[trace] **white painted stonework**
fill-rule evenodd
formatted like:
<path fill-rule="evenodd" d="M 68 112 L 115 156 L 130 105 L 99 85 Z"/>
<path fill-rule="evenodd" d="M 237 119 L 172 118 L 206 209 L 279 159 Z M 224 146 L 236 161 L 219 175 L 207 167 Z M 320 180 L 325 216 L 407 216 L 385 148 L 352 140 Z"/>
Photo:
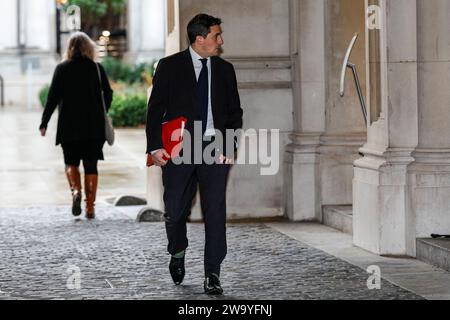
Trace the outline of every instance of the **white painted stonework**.
<path fill-rule="evenodd" d="M 431 233 L 450 234 L 450 138 L 450 120 L 449 116 L 450 94 L 447 88 L 450 78 L 449 74 L 448 27 L 450 4 L 446 1 L 400 0 L 398 1 L 382 1 L 382 10 L 386 24 L 381 33 L 381 62 L 380 66 L 381 82 L 381 116 L 369 125 L 367 144 L 361 150 L 365 157 L 355 162 L 355 174 L 353 187 L 354 239 L 355 244 L 376 253 L 386 255 L 403 255 L 416 256 L 416 237 L 430 237 Z M 376 90 L 368 91 L 368 96 Z M 443 39 L 441 43 L 435 39 Z"/>
<path fill-rule="evenodd" d="M 128 59 L 133 62 L 153 61 L 159 59 L 165 55 L 166 20 L 166 13 L 165 0 L 129 0 L 128 7 L 128 11 L 129 29 L 128 34 L 129 46 Z"/>

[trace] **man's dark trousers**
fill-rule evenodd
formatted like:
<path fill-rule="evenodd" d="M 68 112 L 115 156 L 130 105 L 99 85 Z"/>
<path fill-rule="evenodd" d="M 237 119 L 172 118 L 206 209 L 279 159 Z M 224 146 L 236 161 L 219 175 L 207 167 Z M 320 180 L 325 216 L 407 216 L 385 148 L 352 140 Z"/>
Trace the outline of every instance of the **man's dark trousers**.
<path fill-rule="evenodd" d="M 164 195 L 166 226 L 166 230 L 168 238 L 168 250 L 171 255 L 184 251 L 188 246 L 186 223 L 187 217 L 190 212 L 193 198 L 199 185 L 202 212 L 205 225 L 205 250 L 204 255 L 205 275 L 212 273 L 220 275 L 220 266 L 227 253 L 226 234 L 226 188 L 230 165 L 224 164 L 184 164 L 176 165 L 170 160 L 166 166 L 162 167 L 162 174 L 164 189 Z"/>

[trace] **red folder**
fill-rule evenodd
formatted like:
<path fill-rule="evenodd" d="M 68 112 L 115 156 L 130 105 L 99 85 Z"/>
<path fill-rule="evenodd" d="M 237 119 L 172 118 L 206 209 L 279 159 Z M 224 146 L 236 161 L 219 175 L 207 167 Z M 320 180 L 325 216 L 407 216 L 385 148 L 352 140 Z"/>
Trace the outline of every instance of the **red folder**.
<path fill-rule="evenodd" d="M 172 158 L 178 156 L 182 148 L 183 134 L 187 121 L 186 117 L 180 117 L 173 120 L 162 123 L 162 137 L 163 147 Z M 153 159 L 150 153 L 147 156 L 147 167 L 154 165 Z M 166 160 L 170 159 L 164 158 Z"/>

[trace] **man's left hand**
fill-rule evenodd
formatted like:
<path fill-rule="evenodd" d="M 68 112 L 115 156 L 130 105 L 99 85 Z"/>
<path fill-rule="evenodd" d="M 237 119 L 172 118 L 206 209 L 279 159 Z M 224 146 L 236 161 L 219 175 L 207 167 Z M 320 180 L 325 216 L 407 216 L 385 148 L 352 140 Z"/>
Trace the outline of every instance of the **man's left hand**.
<path fill-rule="evenodd" d="M 219 163 L 221 164 L 225 164 L 230 165 L 234 164 L 234 160 L 232 159 L 230 159 L 226 157 L 222 154 L 219 157 Z"/>

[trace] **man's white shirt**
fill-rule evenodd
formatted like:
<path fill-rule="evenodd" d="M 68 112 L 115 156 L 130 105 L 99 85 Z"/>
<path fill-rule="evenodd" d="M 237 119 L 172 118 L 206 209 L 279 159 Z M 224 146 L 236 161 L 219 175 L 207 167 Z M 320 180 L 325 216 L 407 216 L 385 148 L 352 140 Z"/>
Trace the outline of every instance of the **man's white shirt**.
<path fill-rule="evenodd" d="M 214 123 L 213 118 L 212 112 L 211 93 L 211 58 L 209 57 L 207 58 L 208 78 L 208 113 L 207 124 L 205 134 L 205 136 L 211 136 L 215 135 Z M 190 45 L 189 49 L 191 56 L 196 76 L 197 82 L 202 68 L 202 62 L 199 60 L 203 59 Z"/>

